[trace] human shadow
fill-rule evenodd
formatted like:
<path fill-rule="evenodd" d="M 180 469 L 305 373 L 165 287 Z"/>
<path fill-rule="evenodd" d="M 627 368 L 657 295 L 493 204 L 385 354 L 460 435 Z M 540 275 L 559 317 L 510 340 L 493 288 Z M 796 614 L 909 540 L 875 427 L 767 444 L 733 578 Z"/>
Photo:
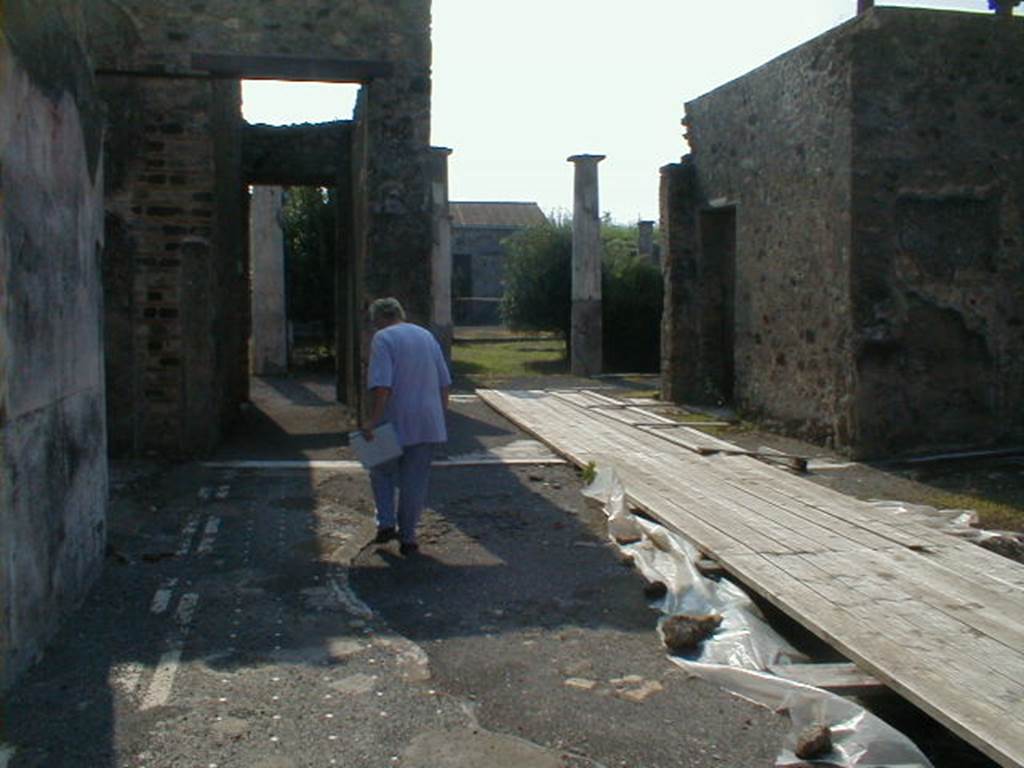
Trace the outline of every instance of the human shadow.
<path fill-rule="evenodd" d="M 579 490 L 581 483 L 566 467 L 496 466 L 469 468 L 439 467 L 432 470 L 429 507 L 420 525 L 421 555 L 407 560 L 396 555 L 392 546 L 367 548 L 350 569 L 350 582 L 359 595 L 405 635 L 417 641 L 494 632 L 496 628 L 607 627 L 631 631 L 650 631 L 652 620 L 642 595 L 642 580 L 622 567 L 620 555 L 605 541 L 603 513 L 587 507 Z M 485 405 L 479 403 L 450 413 L 448 454 L 481 452 L 526 436 Z"/>

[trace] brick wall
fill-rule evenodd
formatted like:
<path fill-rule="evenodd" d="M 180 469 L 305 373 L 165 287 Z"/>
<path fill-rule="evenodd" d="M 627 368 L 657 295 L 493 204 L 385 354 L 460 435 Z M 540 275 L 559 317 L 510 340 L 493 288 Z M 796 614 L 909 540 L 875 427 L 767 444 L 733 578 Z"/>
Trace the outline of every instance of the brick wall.
<path fill-rule="evenodd" d="M 129 418 L 130 433 L 116 432 L 117 446 L 133 453 L 155 451 L 171 455 L 187 454 L 192 447 L 188 436 L 201 427 L 189 423 L 217 424 L 216 391 L 189 407 L 183 402 L 187 391 L 203 382 L 212 387 L 211 350 L 214 318 L 210 315 L 217 282 L 212 248 L 216 223 L 216 174 L 212 133 L 213 85 L 203 81 L 149 80 L 143 83 L 104 78 L 102 95 L 121 109 L 143 117 L 141 125 L 111 133 L 108 154 L 119 167 L 107 190 L 107 227 L 120 233 L 108 245 L 106 257 L 117 266 L 118 284 L 107 281 L 110 298 L 121 298 L 112 288 L 130 285 L 131 297 L 121 312 L 130 312 L 130 319 L 114 324 L 108 335 L 108 371 L 123 396 L 109 399 L 112 425 Z M 193 446 L 199 450 L 207 449 L 215 434 Z M 128 410 L 131 418 L 117 415 Z"/>

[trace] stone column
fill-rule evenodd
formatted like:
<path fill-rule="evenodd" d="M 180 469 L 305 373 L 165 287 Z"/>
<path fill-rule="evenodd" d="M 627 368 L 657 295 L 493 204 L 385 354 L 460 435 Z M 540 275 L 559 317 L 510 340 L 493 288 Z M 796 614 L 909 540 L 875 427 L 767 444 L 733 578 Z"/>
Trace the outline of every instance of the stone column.
<path fill-rule="evenodd" d="M 282 204 L 282 189 L 275 187 L 256 186 L 253 190 L 250 206 L 250 232 L 252 301 L 251 372 L 256 375 L 273 375 L 287 372 L 287 346 L 283 233 L 281 226 Z"/>
<path fill-rule="evenodd" d="M 653 232 L 654 228 L 654 221 L 638 221 L 638 255 L 658 267 L 658 259 L 654 252 Z"/>
<path fill-rule="evenodd" d="M 575 165 L 572 263 L 571 368 L 572 375 L 588 376 L 602 372 L 603 367 L 602 350 L 601 259 L 600 221 L 597 164 L 604 159 L 604 155 L 574 155 L 567 159 Z"/>
<path fill-rule="evenodd" d="M 701 351 L 700 293 L 697 270 L 697 212 L 704 203 L 699 190 L 695 166 L 688 155 L 681 163 L 666 165 L 660 170 L 660 222 L 663 250 L 664 304 L 661 329 L 661 354 L 662 398 L 668 402 L 701 402 L 700 386 L 704 373 Z"/>
<path fill-rule="evenodd" d="M 453 330 L 451 290 L 452 276 L 451 222 L 448 193 L 448 158 L 452 152 L 450 148 L 432 147 L 431 184 L 433 242 L 432 255 L 432 311 L 431 326 L 444 351 L 446 359 L 450 360 Z"/>

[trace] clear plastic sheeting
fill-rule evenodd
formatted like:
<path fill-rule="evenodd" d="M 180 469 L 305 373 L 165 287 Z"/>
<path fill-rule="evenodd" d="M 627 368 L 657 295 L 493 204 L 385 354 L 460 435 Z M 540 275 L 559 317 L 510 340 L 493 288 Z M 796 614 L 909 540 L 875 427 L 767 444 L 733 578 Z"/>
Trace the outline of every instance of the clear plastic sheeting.
<path fill-rule="evenodd" d="M 985 532 L 973 527 L 978 523 L 978 515 L 975 511 L 960 509 L 938 509 L 930 506 L 885 500 L 874 500 L 867 503 L 880 511 L 950 534 L 966 538 L 972 538 L 976 535 Z"/>
<path fill-rule="evenodd" d="M 716 632 L 702 643 L 698 654 L 692 658 L 670 655 L 671 660 L 691 674 L 701 677 L 741 697 L 789 716 L 792 727 L 775 766 L 821 765 L 842 768 L 933 768 L 930 762 L 909 739 L 855 703 L 827 691 L 778 677 L 766 671 L 769 666 L 808 661 L 770 627 L 748 595 L 731 581 L 706 579 L 696 566 L 700 554 L 689 542 L 658 524 L 629 513 L 623 486 L 613 471 L 600 469 L 595 479 L 582 493 L 605 506 L 610 536 L 649 582 L 663 582 L 667 591 L 659 606 L 665 618 L 679 614 L 697 615 L 714 614 L 723 618 Z M 794 753 L 798 736 L 808 728 L 825 725 L 831 729 L 833 751 L 819 759 L 800 759 Z"/>

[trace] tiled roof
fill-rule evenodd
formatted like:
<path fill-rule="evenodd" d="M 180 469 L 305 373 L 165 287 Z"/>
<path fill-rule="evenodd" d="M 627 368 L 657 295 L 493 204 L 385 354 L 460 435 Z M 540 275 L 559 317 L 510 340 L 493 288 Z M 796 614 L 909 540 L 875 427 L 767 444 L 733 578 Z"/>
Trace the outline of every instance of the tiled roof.
<path fill-rule="evenodd" d="M 535 202 L 450 202 L 453 227 L 486 227 L 519 228 L 546 224 L 546 216 Z"/>

